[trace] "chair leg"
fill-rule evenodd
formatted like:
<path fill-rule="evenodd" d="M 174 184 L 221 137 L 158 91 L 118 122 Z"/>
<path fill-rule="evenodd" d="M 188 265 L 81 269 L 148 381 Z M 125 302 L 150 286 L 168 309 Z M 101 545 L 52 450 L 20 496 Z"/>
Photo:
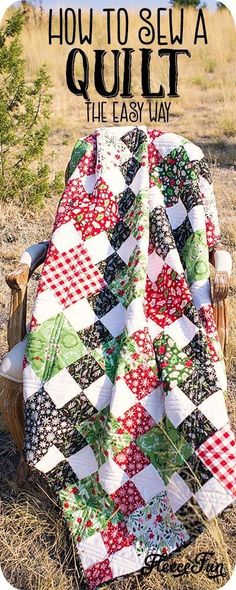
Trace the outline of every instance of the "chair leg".
<path fill-rule="evenodd" d="M 213 303 L 213 313 L 221 346 L 223 353 L 225 359 L 227 354 L 228 336 L 228 308 L 227 299 L 222 299 L 224 300 L 218 301 Z"/>
<path fill-rule="evenodd" d="M 23 400 L 23 389 L 22 384 L 14 382 L 1 376 L 0 381 L 0 408 L 5 425 L 7 429 L 11 434 L 20 453 L 20 461 L 17 472 L 16 479 L 18 484 L 23 483 L 27 477 L 29 469 L 28 465 L 27 465 L 23 456 L 24 434 L 24 423 Z"/>
<path fill-rule="evenodd" d="M 17 486 L 20 486 L 21 485 L 27 480 L 30 473 L 30 468 L 25 459 L 21 450 L 20 455 L 20 459 L 16 474 L 16 482 Z"/>

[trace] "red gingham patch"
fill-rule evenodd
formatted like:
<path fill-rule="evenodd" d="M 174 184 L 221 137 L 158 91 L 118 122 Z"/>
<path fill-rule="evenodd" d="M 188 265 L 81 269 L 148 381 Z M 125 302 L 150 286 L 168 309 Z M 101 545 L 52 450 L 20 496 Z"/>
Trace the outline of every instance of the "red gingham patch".
<path fill-rule="evenodd" d="M 55 296 L 57 297 L 62 305 L 70 305 L 79 299 L 93 294 L 101 290 L 106 284 L 100 272 L 93 263 L 86 249 L 81 244 L 71 249 L 64 253 L 60 254 L 52 243 L 51 248 L 51 257 L 47 264 L 44 268 L 41 276 L 40 291 L 50 288 Z"/>
<path fill-rule="evenodd" d="M 107 550 L 108 556 L 120 550 L 124 547 L 131 545 L 135 539 L 135 536 L 132 534 L 130 534 L 124 522 L 120 522 L 117 524 L 113 524 L 109 521 L 107 528 L 103 531 L 101 531 L 101 535 Z"/>
<path fill-rule="evenodd" d="M 140 494 L 138 490 L 134 484 L 130 479 L 116 491 L 110 495 L 113 501 L 126 516 L 128 516 L 135 511 L 137 507 L 144 506 L 145 504 L 144 500 Z"/>
<path fill-rule="evenodd" d="M 140 403 L 133 406 L 128 410 L 127 410 L 122 418 L 116 418 L 121 424 L 123 428 L 136 438 L 140 436 L 157 424 L 155 422 L 153 419 L 146 411 Z"/>
<path fill-rule="evenodd" d="M 100 562 L 99 562 L 85 570 L 86 575 L 89 589 L 92 590 L 94 589 L 100 584 L 107 581 L 113 577 L 113 574 L 109 563 L 109 559 L 106 559 Z"/>
<path fill-rule="evenodd" d="M 138 399 L 142 399 L 144 397 L 159 385 L 159 381 L 157 376 L 152 369 L 144 365 L 140 364 L 138 367 L 130 371 L 126 374 L 124 378 L 128 386 L 137 397 Z"/>
<path fill-rule="evenodd" d="M 146 466 L 150 464 L 148 457 L 144 455 L 144 453 L 137 446 L 134 442 L 131 442 L 129 446 L 126 447 L 116 455 L 112 458 L 126 473 L 130 478 L 132 477 L 142 470 Z"/>
<path fill-rule="evenodd" d="M 236 467 L 235 439 L 232 431 L 228 425 L 226 425 L 204 442 L 196 451 L 196 453 L 200 458 L 204 464 L 211 472 L 218 481 L 229 491 L 236 494 L 235 483 Z"/>

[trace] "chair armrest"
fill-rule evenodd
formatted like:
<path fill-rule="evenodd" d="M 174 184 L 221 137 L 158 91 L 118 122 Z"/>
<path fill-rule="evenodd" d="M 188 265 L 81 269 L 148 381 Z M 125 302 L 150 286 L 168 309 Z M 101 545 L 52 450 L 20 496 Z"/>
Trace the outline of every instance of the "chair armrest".
<path fill-rule="evenodd" d="M 211 263 L 215 269 L 215 275 L 212 281 L 212 297 L 213 303 L 218 303 L 216 302 L 222 301 L 227 298 L 230 282 L 230 278 L 232 270 L 232 258 L 230 253 L 225 250 L 223 246 L 210 252 L 209 258 Z"/>
<path fill-rule="evenodd" d="M 23 339 L 26 333 L 26 321 L 27 299 L 27 285 L 29 274 L 29 269 L 28 265 L 19 265 L 16 271 L 11 273 L 6 279 L 7 283 L 11 289 L 10 309 L 7 330 L 7 336 L 9 351 L 19 342 Z"/>
<path fill-rule="evenodd" d="M 29 266 L 26 264 L 20 263 L 22 264 L 18 264 L 17 268 L 6 276 L 6 281 L 11 290 L 20 291 L 26 286 L 29 278 Z"/>
<path fill-rule="evenodd" d="M 21 291 L 27 284 L 29 279 L 32 274 L 44 261 L 46 257 L 49 241 L 45 241 L 31 246 L 24 251 L 21 257 L 17 268 L 6 276 L 6 281 L 11 290 Z"/>
<path fill-rule="evenodd" d="M 224 300 L 227 298 L 230 284 L 229 276 L 227 272 L 222 272 L 224 271 L 217 272 L 216 270 L 212 283 L 212 294 L 213 304 Z"/>
<path fill-rule="evenodd" d="M 45 260 L 48 248 L 49 242 L 49 240 L 45 241 L 42 241 L 37 244 L 34 244 L 27 248 L 23 253 L 20 259 L 20 264 L 26 264 L 29 266 L 30 272 L 30 276 Z"/>
<path fill-rule="evenodd" d="M 7 335 L 9 350 L 16 344 L 22 340 L 26 333 L 26 322 L 27 300 L 27 287 L 28 281 L 32 273 L 44 262 L 47 252 L 49 241 L 45 241 L 31 246 L 23 253 L 17 268 L 6 276 L 6 281 L 11 290 L 10 310 L 7 331 Z"/>

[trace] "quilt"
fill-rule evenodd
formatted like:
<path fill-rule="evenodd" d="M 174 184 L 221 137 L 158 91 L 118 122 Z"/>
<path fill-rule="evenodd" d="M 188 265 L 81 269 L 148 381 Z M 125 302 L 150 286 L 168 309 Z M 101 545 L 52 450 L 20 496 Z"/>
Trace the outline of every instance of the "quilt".
<path fill-rule="evenodd" d="M 58 205 L 48 250 L 38 285 L 24 360 L 23 380 L 25 424 L 24 454 L 27 462 L 47 480 L 58 502 L 75 543 L 87 587 L 92 590 L 141 570 L 150 555 L 169 555 L 194 541 L 209 521 L 231 505 L 235 496 L 235 441 L 229 422 L 225 402 L 227 384 L 224 361 L 211 307 L 209 252 L 220 243 L 220 229 L 211 174 L 202 150 L 184 136 L 144 126 L 99 128 L 76 142 L 71 157 L 69 178 Z"/>

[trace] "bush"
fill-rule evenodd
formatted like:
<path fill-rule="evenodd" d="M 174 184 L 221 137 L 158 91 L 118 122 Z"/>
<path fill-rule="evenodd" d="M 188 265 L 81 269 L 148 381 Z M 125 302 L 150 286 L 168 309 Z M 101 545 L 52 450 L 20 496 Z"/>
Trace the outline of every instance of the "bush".
<path fill-rule="evenodd" d="M 201 1 L 202 0 L 171 0 L 171 4 L 174 6 L 185 7 L 190 7 L 188 6 L 194 7 L 198 7 Z"/>
<path fill-rule="evenodd" d="M 0 201 L 13 201 L 25 206 L 40 205 L 54 191 L 60 191 L 63 186 L 63 173 L 57 173 L 50 181 L 50 168 L 43 160 L 44 152 L 49 133 L 49 122 L 52 97 L 49 91 L 51 84 L 45 64 L 37 71 L 34 80 L 26 83 L 24 70 L 25 62 L 22 56 L 22 46 L 20 42 L 20 35 L 25 19 L 21 11 L 17 9 L 0 29 L 0 118 L 1 122 L 0 131 Z"/>

